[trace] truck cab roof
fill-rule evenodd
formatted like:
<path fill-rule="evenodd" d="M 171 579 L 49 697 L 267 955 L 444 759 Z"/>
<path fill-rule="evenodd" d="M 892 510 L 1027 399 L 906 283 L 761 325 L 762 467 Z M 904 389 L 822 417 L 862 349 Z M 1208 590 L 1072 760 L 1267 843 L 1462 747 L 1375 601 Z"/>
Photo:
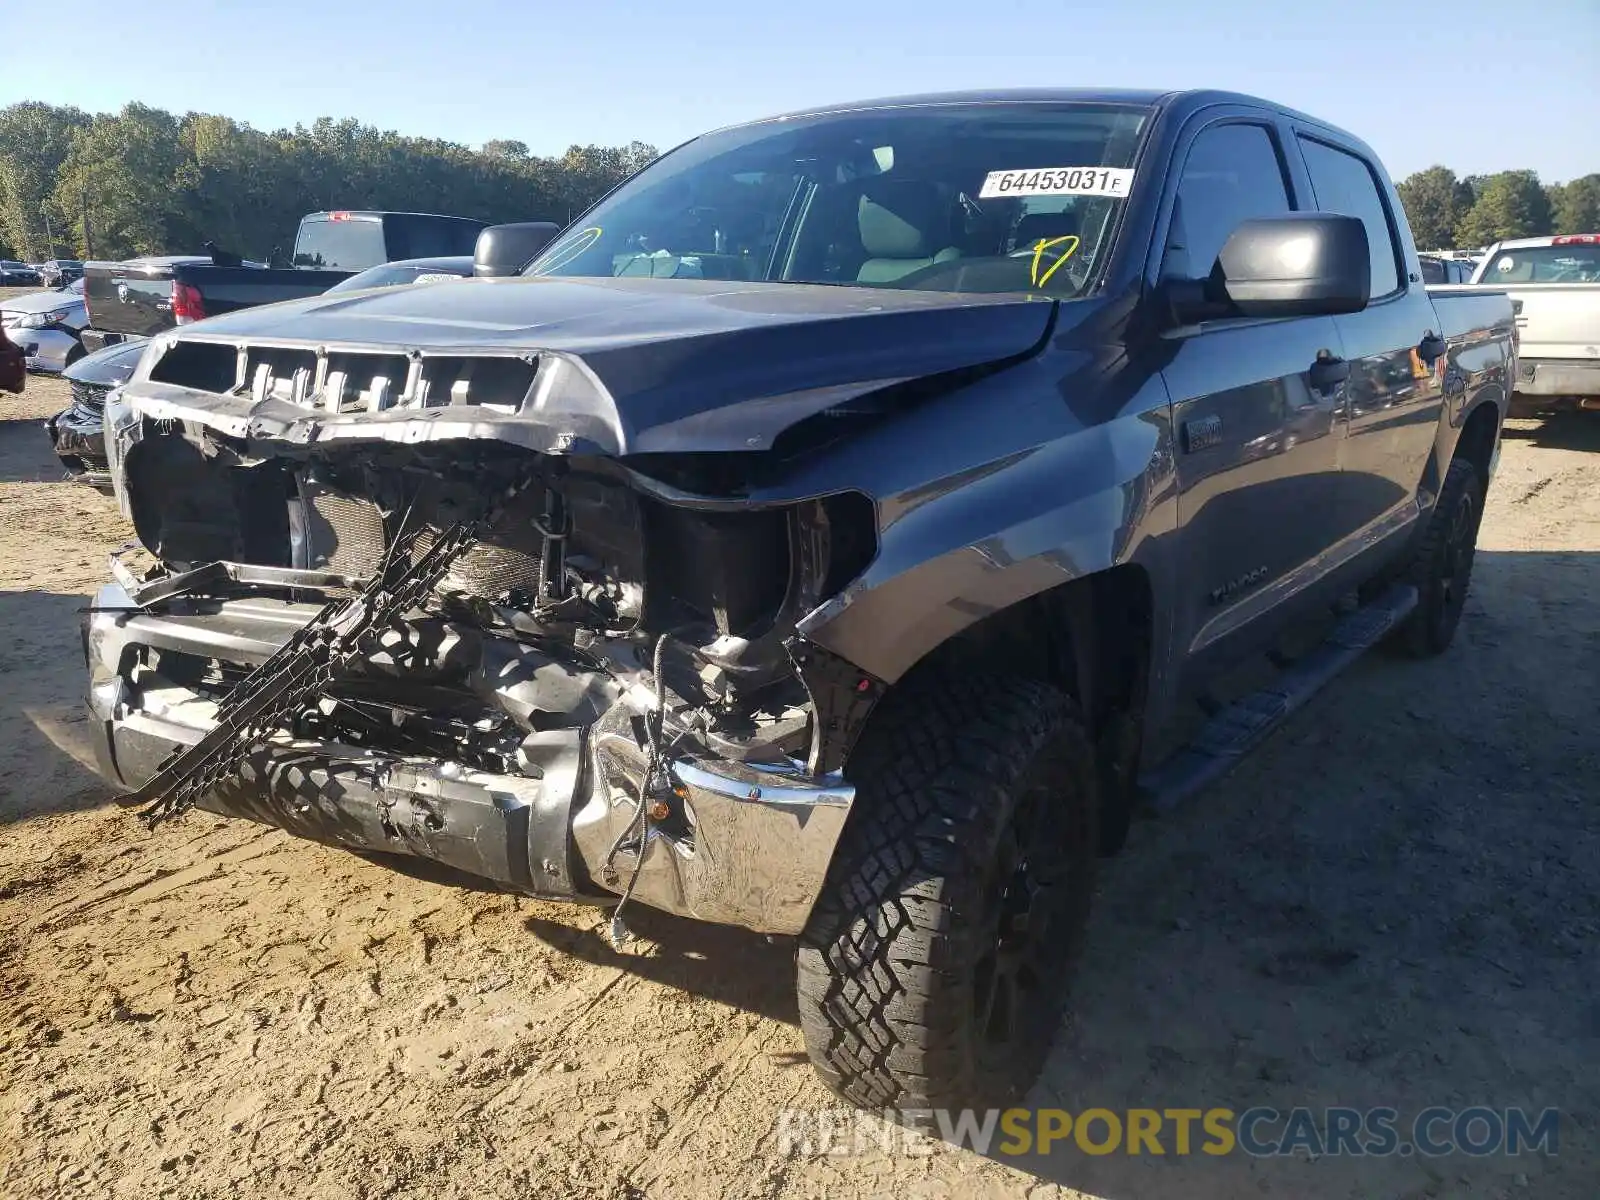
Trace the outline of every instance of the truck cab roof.
<path fill-rule="evenodd" d="M 828 114 L 887 108 L 902 108 L 947 105 L 974 105 L 1040 103 L 1076 103 L 1119 104 L 1173 110 L 1184 117 L 1193 111 L 1218 105 L 1233 104 L 1270 110 L 1311 125 L 1334 130 L 1327 122 L 1282 104 L 1253 95 L 1217 89 L 1018 88 L 963 90 L 912 94 L 823 105 L 747 122 L 736 122 L 728 128 Z M 1345 136 L 1358 141 L 1344 129 L 1337 130 Z"/>
<path fill-rule="evenodd" d="M 1510 250 L 1547 247 L 1565 245 L 1600 245 L 1600 233 L 1548 235 L 1505 240 L 1494 244 L 1490 250 Z"/>
<path fill-rule="evenodd" d="M 319 210 L 305 215 L 301 221 L 308 221 L 321 219 L 334 220 L 381 220 L 387 217 L 418 217 L 433 220 L 447 220 L 468 222 L 481 225 L 485 223 L 474 219 L 456 215 L 394 210 L 344 210 Z"/>

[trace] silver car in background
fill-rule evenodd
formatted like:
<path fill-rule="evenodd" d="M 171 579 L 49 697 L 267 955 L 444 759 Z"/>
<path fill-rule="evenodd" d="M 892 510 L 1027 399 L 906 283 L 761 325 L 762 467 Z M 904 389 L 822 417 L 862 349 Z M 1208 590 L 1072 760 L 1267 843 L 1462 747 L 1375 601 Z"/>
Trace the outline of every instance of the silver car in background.
<path fill-rule="evenodd" d="M 10 340 L 23 348 L 28 370 L 59 373 L 85 353 L 79 335 L 88 322 L 83 292 L 83 281 L 79 279 L 60 289 L 18 296 L 0 302 L 0 323 Z"/>

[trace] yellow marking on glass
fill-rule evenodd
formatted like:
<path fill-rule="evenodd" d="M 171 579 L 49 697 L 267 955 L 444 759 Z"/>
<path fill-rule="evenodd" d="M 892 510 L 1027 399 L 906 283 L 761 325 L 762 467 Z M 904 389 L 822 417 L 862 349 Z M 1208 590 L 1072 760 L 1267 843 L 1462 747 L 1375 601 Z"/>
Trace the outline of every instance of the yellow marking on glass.
<path fill-rule="evenodd" d="M 1051 239 L 1040 239 L 1034 249 L 1031 268 L 1031 275 L 1033 286 L 1043 288 L 1057 269 L 1075 253 L 1081 243 L 1078 235 L 1065 235 Z M 1040 271 L 1041 262 L 1046 249 L 1068 242 L 1072 244 L 1061 252 L 1044 272 L 1041 278 Z"/>
<path fill-rule="evenodd" d="M 602 235 L 602 227 L 592 226 L 579 231 L 563 244 L 558 244 L 545 251 L 541 256 L 545 261 L 540 264 L 540 273 L 544 274 L 563 268 L 596 243 Z"/>

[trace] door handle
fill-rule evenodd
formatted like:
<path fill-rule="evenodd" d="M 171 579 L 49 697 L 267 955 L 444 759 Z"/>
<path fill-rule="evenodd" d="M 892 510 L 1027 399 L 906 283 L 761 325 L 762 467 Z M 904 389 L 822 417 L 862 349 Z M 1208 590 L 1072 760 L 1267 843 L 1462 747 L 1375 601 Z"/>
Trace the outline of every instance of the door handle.
<path fill-rule="evenodd" d="M 1418 356 L 1430 364 L 1446 352 L 1446 342 L 1443 337 L 1430 331 L 1422 339 L 1417 348 Z"/>
<path fill-rule="evenodd" d="M 1348 380 L 1351 370 L 1349 362 L 1339 357 L 1324 354 L 1319 356 L 1309 369 L 1308 375 L 1310 386 L 1313 390 L 1322 393 L 1333 391 Z"/>

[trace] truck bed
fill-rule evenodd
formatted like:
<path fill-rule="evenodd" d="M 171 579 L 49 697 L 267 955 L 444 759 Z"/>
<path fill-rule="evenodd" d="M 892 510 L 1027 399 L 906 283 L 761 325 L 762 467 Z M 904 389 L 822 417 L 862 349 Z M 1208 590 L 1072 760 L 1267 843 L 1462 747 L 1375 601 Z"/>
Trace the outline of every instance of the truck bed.
<path fill-rule="evenodd" d="M 245 308 L 318 294 L 348 276 L 351 272 L 221 266 L 202 263 L 184 263 L 146 267 L 132 263 L 95 263 L 85 269 L 85 290 L 92 329 L 124 337 L 148 337 L 173 326 L 172 291 L 175 280 L 198 290 L 207 316 L 215 316 Z"/>
<path fill-rule="evenodd" d="M 1575 397 L 1592 400 L 1600 394 L 1600 283 L 1520 283 L 1493 289 L 1509 296 L 1515 308 L 1519 366 L 1516 390 L 1530 397 Z M 1486 290 L 1483 284 L 1429 289 L 1450 295 Z"/>
<path fill-rule="evenodd" d="M 1448 341 L 1453 351 L 1465 345 L 1511 335 L 1514 331 L 1513 318 L 1506 305 L 1506 289 L 1481 285 L 1433 285 L 1426 288 L 1442 326 L 1439 331 Z"/>

